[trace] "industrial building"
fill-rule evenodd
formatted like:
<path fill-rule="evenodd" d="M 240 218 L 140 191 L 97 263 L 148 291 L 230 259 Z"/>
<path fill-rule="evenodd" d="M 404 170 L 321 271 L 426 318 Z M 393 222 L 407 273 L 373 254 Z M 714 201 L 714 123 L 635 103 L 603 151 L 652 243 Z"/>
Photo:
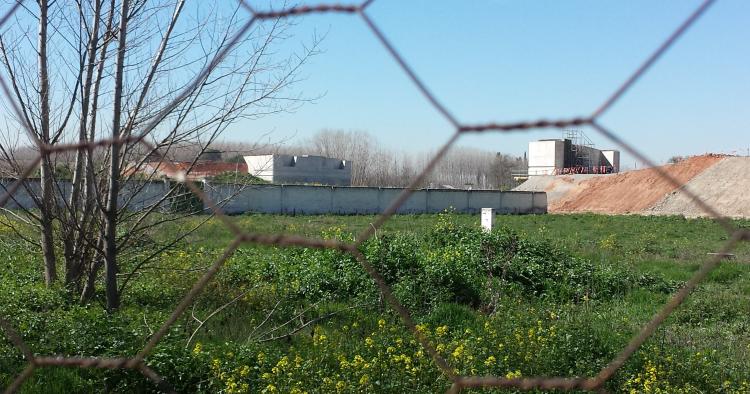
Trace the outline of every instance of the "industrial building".
<path fill-rule="evenodd" d="M 248 173 L 275 184 L 311 184 L 324 185 L 351 186 L 351 162 L 346 160 L 320 156 L 271 154 L 273 155 L 262 155 L 244 156 Z"/>
<path fill-rule="evenodd" d="M 528 165 L 528 176 L 541 175 L 586 174 L 601 174 L 618 173 L 620 166 L 620 152 L 616 150 L 602 150 L 596 149 L 591 141 L 580 130 L 565 131 L 563 138 L 557 139 L 547 139 L 529 142 Z"/>

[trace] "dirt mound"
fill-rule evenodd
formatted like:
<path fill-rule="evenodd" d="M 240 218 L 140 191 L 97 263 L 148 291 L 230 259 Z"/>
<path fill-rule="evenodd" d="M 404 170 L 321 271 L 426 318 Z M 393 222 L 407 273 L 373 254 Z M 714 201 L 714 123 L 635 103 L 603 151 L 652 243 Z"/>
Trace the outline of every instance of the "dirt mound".
<path fill-rule="evenodd" d="M 729 217 L 750 217 L 750 175 L 750 157 L 727 157 L 696 176 L 682 188 L 674 191 L 666 196 L 645 212 L 645 214 L 675 215 L 679 214 L 687 217 L 708 216 L 705 212 L 687 196 L 684 190 L 688 190 L 705 201 L 721 215 Z"/>
<path fill-rule="evenodd" d="M 572 188 L 559 199 L 549 199 L 548 212 L 592 212 L 614 214 L 636 213 L 648 210 L 677 188 L 657 173 L 656 169 L 651 168 L 612 175 L 599 176 L 581 181 L 577 186 Z M 702 172 L 723 159 L 723 156 L 709 155 L 691 157 L 676 164 L 659 167 L 665 172 L 673 177 L 681 184 L 685 184 Z"/>

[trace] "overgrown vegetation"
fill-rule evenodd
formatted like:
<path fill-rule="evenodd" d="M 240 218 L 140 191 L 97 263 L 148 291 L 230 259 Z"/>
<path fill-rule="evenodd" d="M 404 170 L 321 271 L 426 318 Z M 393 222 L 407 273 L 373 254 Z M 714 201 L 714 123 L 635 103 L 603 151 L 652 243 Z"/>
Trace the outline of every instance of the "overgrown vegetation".
<path fill-rule="evenodd" d="M 612 217 L 589 215 L 502 216 L 499 228 L 488 234 L 478 231 L 476 216 L 446 214 L 396 217 L 361 249 L 392 286 L 398 298 L 413 311 L 422 331 L 461 373 L 510 376 L 555 375 L 595 375 L 696 269 L 707 253 L 715 251 L 727 235 L 711 221 L 648 217 Z M 146 361 L 179 391 L 228 392 L 434 392 L 443 390 L 450 384 L 383 301 L 357 262 L 345 254 L 328 250 L 247 246 L 239 249 Z M 204 270 L 220 255 L 230 236 L 220 222 L 212 220 L 194 235 L 156 257 L 133 278 L 120 311 L 108 315 L 96 301 L 104 300 L 99 288 L 92 304 L 81 305 L 60 287 L 46 288 L 37 270 L 42 260 L 5 228 L 0 226 L 0 251 L 6 258 L 0 276 L 0 314 L 9 318 L 35 353 L 87 356 L 119 356 L 135 354 Z M 735 260 L 724 262 L 685 304 L 608 383 L 607 389 L 618 392 L 747 392 L 750 388 L 750 283 L 747 265 L 750 249 L 741 244 Z M 27 392 L 153 391 L 156 387 L 137 373 L 114 370 L 42 368 L 23 386 Z M 289 216 L 248 215 L 234 219 L 244 230 L 284 232 L 351 240 L 373 217 Z M 0 385 L 6 385 L 24 366 L 22 354 L 7 341 L 0 341 Z M 195 225 L 190 218 L 172 224 L 175 233 Z M 128 259 L 123 259 L 124 272 L 128 272 Z"/>
<path fill-rule="evenodd" d="M 211 183 L 238 184 L 242 185 L 259 184 L 269 184 L 269 182 L 249 173 L 244 173 L 233 171 L 227 171 L 210 178 Z"/>

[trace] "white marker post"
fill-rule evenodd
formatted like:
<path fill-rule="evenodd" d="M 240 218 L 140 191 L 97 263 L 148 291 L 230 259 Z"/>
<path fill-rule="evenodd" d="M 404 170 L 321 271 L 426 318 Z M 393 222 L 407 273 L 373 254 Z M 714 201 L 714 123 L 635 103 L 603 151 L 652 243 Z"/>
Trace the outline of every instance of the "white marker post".
<path fill-rule="evenodd" d="M 487 232 L 491 232 L 493 227 L 495 214 L 493 208 L 481 208 L 481 224 L 483 231 Z"/>

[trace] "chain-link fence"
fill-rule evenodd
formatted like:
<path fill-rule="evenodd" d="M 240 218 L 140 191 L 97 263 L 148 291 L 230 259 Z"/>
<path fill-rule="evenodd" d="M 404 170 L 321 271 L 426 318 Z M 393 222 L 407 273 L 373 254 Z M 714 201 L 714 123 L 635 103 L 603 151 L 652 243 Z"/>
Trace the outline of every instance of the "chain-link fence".
<path fill-rule="evenodd" d="M 8 321 L 0 319 L 0 326 L 10 340 L 23 354 L 28 364 L 5 392 L 16 392 L 36 368 L 52 366 L 138 370 L 164 391 L 173 391 L 170 385 L 144 361 L 172 326 L 200 294 L 241 244 L 253 244 L 335 249 L 352 255 L 375 282 L 382 296 L 397 313 L 443 374 L 452 381 L 450 392 L 472 387 L 499 387 L 525 389 L 569 389 L 599 390 L 720 262 L 721 258 L 743 240 L 750 240 L 750 230 L 738 228 L 688 189 L 681 190 L 708 215 L 718 222 L 730 236 L 722 248 L 693 275 L 629 342 L 621 352 L 594 377 L 533 377 L 511 378 L 491 376 L 460 376 L 446 359 L 442 357 L 428 339 L 417 329 L 409 311 L 397 300 L 388 284 L 358 248 L 384 225 L 461 136 L 468 133 L 513 132 L 543 128 L 564 128 L 574 126 L 589 126 L 653 169 L 674 187 L 683 187 L 680 182 L 656 165 L 638 149 L 601 124 L 598 119 L 617 102 L 654 64 L 708 9 L 714 1 L 706 0 L 625 80 L 590 116 L 553 120 L 545 119 L 514 123 L 463 124 L 435 97 L 418 75 L 405 61 L 366 11 L 374 0 L 355 5 L 328 4 L 293 7 L 277 11 L 261 11 L 240 0 L 240 6 L 252 16 L 205 67 L 193 82 L 135 135 L 86 143 L 62 144 L 44 144 L 30 128 L 26 131 L 39 148 L 39 154 L 0 198 L 0 206 L 4 206 L 47 155 L 63 151 L 92 150 L 96 147 L 140 143 L 153 152 L 157 149 L 144 139 L 159 123 L 200 81 L 214 69 L 253 26 L 266 20 L 295 17 L 315 13 L 336 13 L 349 14 L 362 20 L 425 98 L 456 130 L 423 169 L 381 214 L 350 243 L 282 234 L 247 233 L 238 227 L 192 182 L 185 182 L 185 173 L 173 177 L 175 181 L 182 182 L 200 199 L 233 234 L 234 239 L 187 293 L 169 317 L 136 355 L 117 358 L 81 358 L 34 355 Z M 18 103 L 13 102 L 10 86 L 0 77 L 0 83 L 11 108 L 20 119 L 24 118 Z M 1 28 L 23 4 L 19 0 L 0 21 Z"/>

